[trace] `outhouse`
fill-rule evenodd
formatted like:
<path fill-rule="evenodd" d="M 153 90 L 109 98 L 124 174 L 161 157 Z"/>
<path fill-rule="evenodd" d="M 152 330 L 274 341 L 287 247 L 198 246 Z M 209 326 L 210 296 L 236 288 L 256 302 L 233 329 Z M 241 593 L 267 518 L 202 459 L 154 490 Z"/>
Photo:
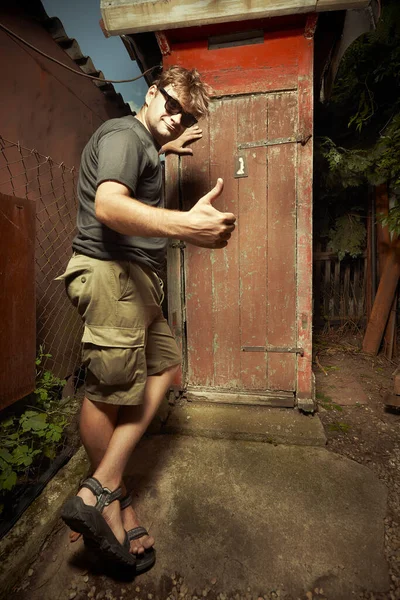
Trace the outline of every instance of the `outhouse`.
<path fill-rule="evenodd" d="M 184 360 L 179 388 L 187 398 L 226 403 L 243 403 L 313 409 L 314 393 L 312 366 L 312 200 L 313 152 L 314 36 L 319 10 L 368 6 L 367 0 L 348 2 L 333 0 L 283 0 L 279 2 L 204 2 L 189 0 L 183 2 L 102 0 L 101 6 L 105 29 L 112 34 L 119 34 L 143 70 L 154 65 L 161 57 L 164 68 L 176 64 L 189 68 L 196 67 L 214 90 L 209 118 L 200 123 L 204 137 L 193 147 L 194 157 L 168 157 L 166 163 L 166 194 L 170 207 L 185 210 L 214 186 L 218 177 L 224 179 L 224 192 L 214 205 L 219 209 L 237 215 L 237 228 L 226 249 L 212 251 L 171 241 L 168 255 L 168 305 L 170 325 L 182 349 Z"/>

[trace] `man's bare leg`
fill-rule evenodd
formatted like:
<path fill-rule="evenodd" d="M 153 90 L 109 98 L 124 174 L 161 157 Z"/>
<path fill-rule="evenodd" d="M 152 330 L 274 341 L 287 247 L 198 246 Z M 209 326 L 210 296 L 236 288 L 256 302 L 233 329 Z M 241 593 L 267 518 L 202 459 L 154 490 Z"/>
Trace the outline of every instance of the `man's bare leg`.
<path fill-rule="evenodd" d="M 91 471 L 94 472 L 98 467 L 106 451 L 111 438 L 114 432 L 120 407 L 103 403 L 95 403 L 84 397 L 81 411 L 80 420 L 80 429 L 82 442 L 87 452 L 91 465 Z M 125 530 L 132 529 L 140 525 L 137 515 L 132 506 L 129 506 L 122 511 L 122 520 Z M 136 540 L 131 540 L 131 553 L 140 554 L 154 545 L 154 538 L 150 536 L 144 536 Z M 71 530 L 70 535 L 70 542 L 76 542 L 82 535 Z M 123 482 L 121 483 L 123 497 L 128 493 Z M 97 435 L 99 431 L 103 432 L 101 436 Z"/>
<path fill-rule="evenodd" d="M 159 375 L 148 377 L 146 385 L 143 404 L 138 406 L 113 406 L 94 403 L 85 399 L 81 417 L 81 431 L 82 439 L 91 461 L 98 465 L 93 474 L 103 486 L 113 490 L 121 485 L 124 470 L 132 452 L 153 418 L 166 392 L 171 385 L 179 367 L 175 366 Z M 104 508 L 103 515 L 119 541 L 123 541 L 126 529 L 130 529 L 138 525 L 138 519 L 132 507 L 126 509 L 121 513 L 119 503 L 115 502 Z M 149 535 L 132 542 L 131 551 L 139 554 L 154 544 L 154 540 Z M 78 494 L 86 504 L 95 505 L 95 497 L 88 489 L 82 488 Z M 110 434 L 108 445 L 104 448 L 106 440 Z M 99 430 L 103 439 L 99 440 Z"/>
<path fill-rule="evenodd" d="M 93 402 L 85 397 L 82 406 L 80 416 L 80 436 L 89 458 L 92 473 L 96 470 L 104 455 L 112 435 L 114 432 L 118 416 L 119 406 L 102 403 Z M 75 543 L 82 535 L 71 530 L 70 537 L 70 541 Z M 101 431 L 101 435 L 97 434 Z"/>

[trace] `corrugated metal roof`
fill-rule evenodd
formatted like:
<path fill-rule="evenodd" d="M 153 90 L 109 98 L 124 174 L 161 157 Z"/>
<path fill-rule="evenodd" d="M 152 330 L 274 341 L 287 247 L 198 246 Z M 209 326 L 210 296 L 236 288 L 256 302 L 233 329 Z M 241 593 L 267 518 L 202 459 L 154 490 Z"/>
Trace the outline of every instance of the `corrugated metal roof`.
<path fill-rule="evenodd" d="M 38 19 L 46 30 L 48 31 L 55 41 L 69 56 L 84 73 L 95 77 L 104 78 L 103 72 L 96 69 L 91 58 L 83 55 L 77 40 L 68 37 L 61 21 L 58 17 L 49 17 L 43 9 Z M 116 91 L 112 84 L 99 81 L 92 80 L 94 84 L 106 95 L 107 99 L 116 103 L 118 107 L 126 109 L 126 114 L 131 114 L 131 110 L 128 104 L 124 102 L 122 95 Z"/>

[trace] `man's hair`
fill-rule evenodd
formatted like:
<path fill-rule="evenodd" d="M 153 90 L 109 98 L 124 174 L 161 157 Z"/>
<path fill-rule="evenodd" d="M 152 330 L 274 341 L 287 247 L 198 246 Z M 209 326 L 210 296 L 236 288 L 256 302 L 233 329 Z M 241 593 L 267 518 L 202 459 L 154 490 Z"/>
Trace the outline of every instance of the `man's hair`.
<path fill-rule="evenodd" d="M 209 85 L 202 81 L 200 74 L 196 69 L 189 70 L 179 66 L 174 65 L 162 72 L 158 79 L 152 83 L 158 87 L 164 88 L 170 84 L 174 89 L 181 103 L 186 111 L 191 113 L 198 119 L 205 116 L 209 113 L 208 107 L 212 89 Z"/>

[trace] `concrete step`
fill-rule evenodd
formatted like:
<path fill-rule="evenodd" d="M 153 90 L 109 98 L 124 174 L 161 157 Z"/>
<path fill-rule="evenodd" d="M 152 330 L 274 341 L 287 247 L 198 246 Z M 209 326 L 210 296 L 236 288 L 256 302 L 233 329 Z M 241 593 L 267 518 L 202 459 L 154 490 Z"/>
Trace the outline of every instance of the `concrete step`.
<path fill-rule="evenodd" d="M 218 439 L 236 439 L 277 444 L 309 446 L 326 446 L 326 437 L 323 427 L 318 415 L 306 415 L 301 413 L 296 409 L 286 409 L 255 406 L 231 405 L 221 405 L 199 402 L 182 402 L 171 408 L 168 415 L 160 429 L 160 433 L 177 434 Z"/>

